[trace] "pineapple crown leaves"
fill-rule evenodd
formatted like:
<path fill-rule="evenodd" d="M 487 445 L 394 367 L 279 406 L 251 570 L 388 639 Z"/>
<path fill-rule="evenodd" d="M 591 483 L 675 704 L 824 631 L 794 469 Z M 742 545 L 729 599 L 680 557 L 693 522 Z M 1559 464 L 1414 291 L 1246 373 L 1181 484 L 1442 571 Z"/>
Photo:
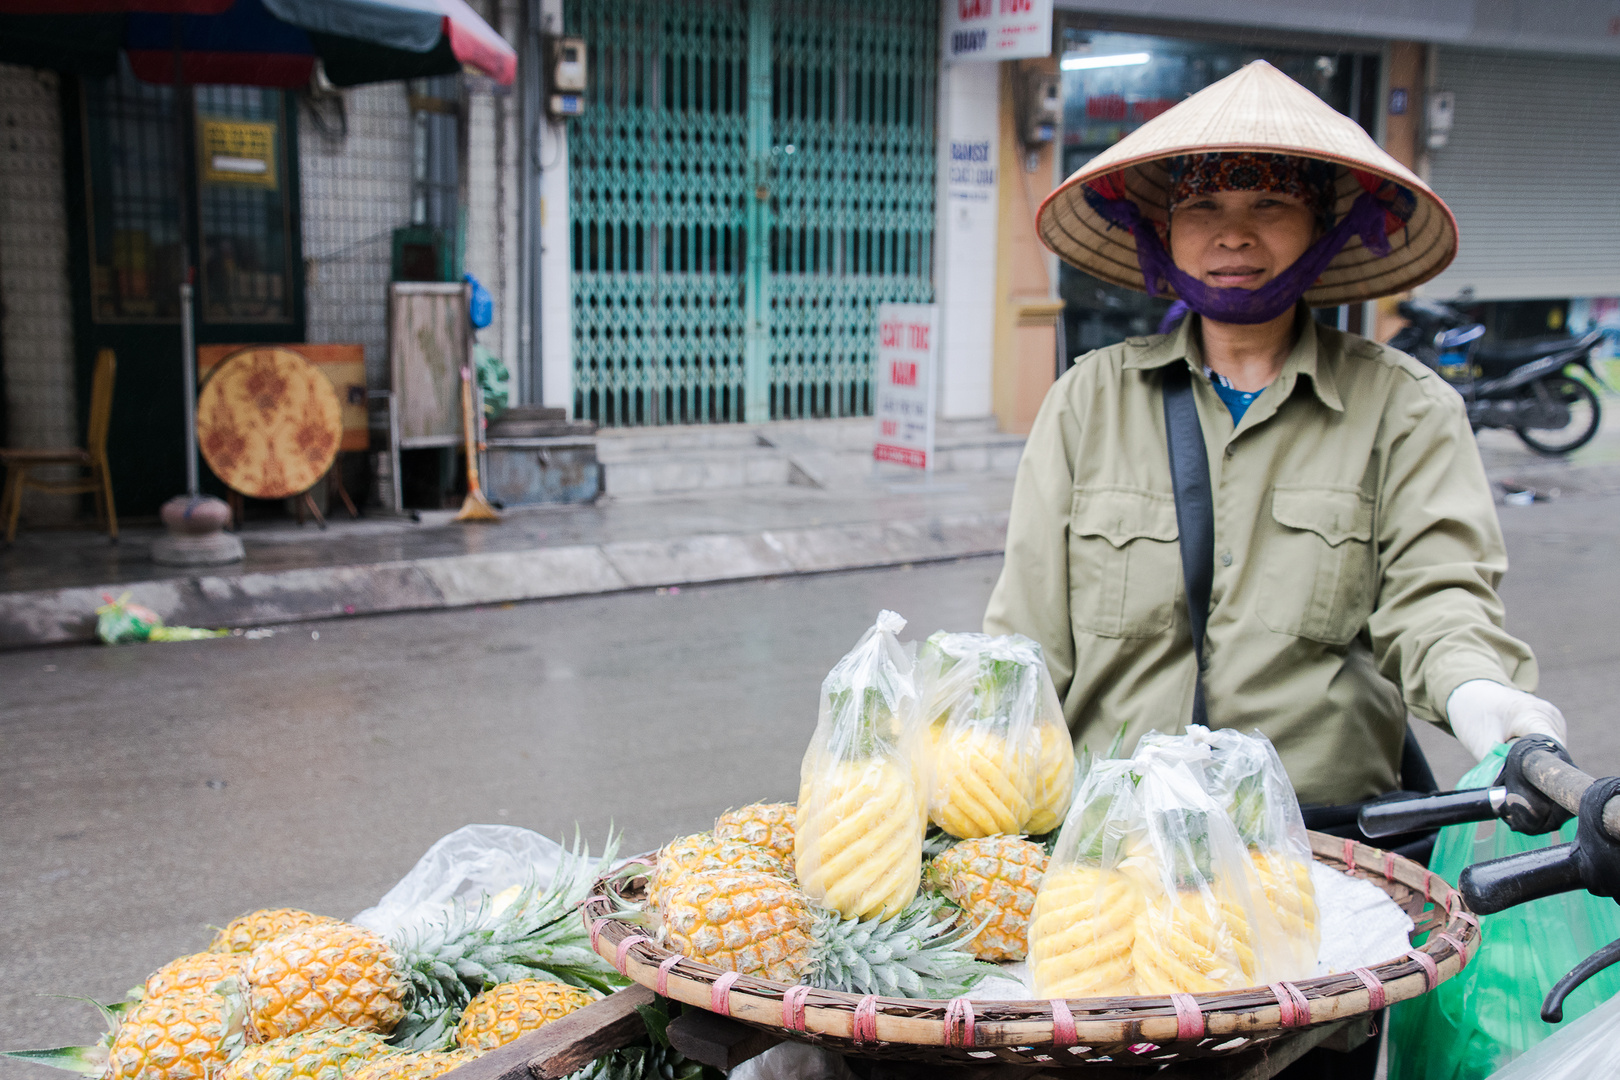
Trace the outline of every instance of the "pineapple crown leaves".
<path fill-rule="evenodd" d="M 619 842 L 611 833 L 601 858 L 594 862 L 577 834 L 571 855 L 563 860 L 550 886 L 542 890 L 534 879 L 526 883 L 509 906 L 497 912 L 486 894 L 473 904 L 455 900 L 437 921 L 398 936 L 391 944 L 402 957 L 412 991 L 406 1014 L 390 1041 L 416 1050 L 443 1046 L 461 1011 L 486 986 L 538 976 L 608 994 L 626 982 L 591 949 L 579 909 L 595 879 L 609 870 Z"/>
<path fill-rule="evenodd" d="M 87 997 L 67 995 L 40 995 L 85 1002 L 96 1008 L 102 1015 L 108 1026 L 104 1035 L 93 1044 L 81 1046 L 68 1046 L 53 1048 L 0 1051 L 0 1056 L 37 1063 L 98 1078 L 107 1072 L 110 1048 L 120 1026 L 122 1015 L 133 1002 L 121 1002 L 114 1005 L 108 1005 Z"/>
<path fill-rule="evenodd" d="M 891 919 L 846 920 L 829 911 L 819 916 L 813 929 L 816 958 L 806 981 L 813 986 L 845 992 L 919 998 L 957 997 L 996 969 L 959 948 L 983 927 L 962 928 L 952 914 L 942 914 L 939 897 L 922 894 Z"/>

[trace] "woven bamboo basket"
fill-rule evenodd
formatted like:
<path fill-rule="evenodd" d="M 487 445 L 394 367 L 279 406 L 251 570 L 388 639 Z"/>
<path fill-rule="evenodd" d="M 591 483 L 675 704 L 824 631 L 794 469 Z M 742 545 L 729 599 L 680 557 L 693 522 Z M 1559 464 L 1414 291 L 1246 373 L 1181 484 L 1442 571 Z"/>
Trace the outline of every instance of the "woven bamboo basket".
<path fill-rule="evenodd" d="M 1479 923 L 1455 890 L 1414 861 L 1375 848 L 1314 832 L 1309 836 L 1316 859 L 1379 885 L 1413 918 L 1416 935 L 1432 931 L 1428 943 L 1377 965 L 1337 975 L 1210 994 L 1033 1001 L 948 1001 L 863 996 L 785 984 L 726 971 L 673 953 L 648 938 L 637 925 L 610 916 L 645 897 L 646 876 L 611 874 L 601 878 L 582 909 L 594 949 L 629 979 L 674 1000 L 724 1015 L 780 1036 L 851 1055 L 961 1065 L 1009 1063 L 1033 1066 L 1149 1065 L 1247 1052 L 1311 1026 L 1343 1021 L 1425 993 L 1463 969 L 1479 946 Z"/>

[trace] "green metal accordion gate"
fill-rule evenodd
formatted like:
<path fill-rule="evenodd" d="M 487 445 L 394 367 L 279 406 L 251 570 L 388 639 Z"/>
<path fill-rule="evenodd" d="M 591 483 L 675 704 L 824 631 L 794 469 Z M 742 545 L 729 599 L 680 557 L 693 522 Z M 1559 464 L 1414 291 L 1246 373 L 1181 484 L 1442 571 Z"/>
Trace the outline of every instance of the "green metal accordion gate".
<path fill-rule="evenodd" d="M 564 26 L 588 41 L 590 82 L 585 115 L 569 123 L 575 414 L 609 426 L 706 423 L 870 414 L 875 307 L 882 303 L 932 300 L 938 6 L 936 0 L 866 0 L 862 5 L 812 0 L 564 0 Z"/>

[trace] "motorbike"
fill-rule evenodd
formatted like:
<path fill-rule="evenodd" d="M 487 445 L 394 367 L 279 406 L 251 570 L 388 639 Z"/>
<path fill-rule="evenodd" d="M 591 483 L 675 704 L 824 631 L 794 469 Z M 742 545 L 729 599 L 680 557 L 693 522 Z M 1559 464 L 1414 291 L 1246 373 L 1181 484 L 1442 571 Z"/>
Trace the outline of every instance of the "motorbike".
<path fill-rule="evenodd" d="M 1592 363 L 1591 352 L 1603 340 L 1604 332 L 1596 329 L 1580 337 L 1567 335 L 1514 341 L 1481 343 L 1486 328 L 1463 313 L 1458 304 L 1424 299 L 1409 299 L 1397 307 L 1408 324 L 1388 342 L 1431 368 L 1464 396 L 1471 427 L 1512 429 L 1531 450 L 1550 456 L 1566 455 L 1591 441 L 1601 424 L 1601 403 L 1593 384 L 1611 390 Z"/>

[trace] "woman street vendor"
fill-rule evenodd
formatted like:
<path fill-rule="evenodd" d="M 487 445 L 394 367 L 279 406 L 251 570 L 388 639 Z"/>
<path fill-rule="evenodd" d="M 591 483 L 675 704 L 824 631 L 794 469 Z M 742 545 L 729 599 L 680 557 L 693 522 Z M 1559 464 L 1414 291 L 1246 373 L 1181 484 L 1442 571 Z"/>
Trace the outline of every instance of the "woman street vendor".
<path fill-rule="evenodd" d="M 1456 253 L 1456 222 L 1442 200 L 1353 123 L 1264 61 L 1256 61 L 1147 123 L 1076 172 L 1042 205 L 1037 224 L 1044 242 L 1066 261 L 1103 280 L 1180 301 L 1170 314 L 1191 310 L 1165 334 L 1134 338 L 1080 357 L 1045 397 L 1018 471 L 1002 574 L 985 613 L 987 633 L 1021 633 L 1040 641 L 1077 747 L 1106 748 L 1123 722 L 1127 752 L 1147 730 L 1179 731 L 1201 705 L 1211 726 L 1261 730 L 1275 745 L 1304 804 L 1350 805 L 1397 789 L 1408 713 L 1447 728 L 1478 758 L 1496 743 L 1534 732 L 1564 737 L 1560 711 L 1530 693 L 1538 676 L 1531 650 L 1504 630 L 1497 587 L 1507 560 L 1490 490 L 1460 396 L 1426 367 L 1392 348 L 1317 323 L 1309 310 L 1404 292 L 1439 273 Z M 1178 517 L 1165 390 L 1188 383 L 1208 467 L 1207 630 L 1196 661 L 1181 552 L 1189 530 Z"/>

